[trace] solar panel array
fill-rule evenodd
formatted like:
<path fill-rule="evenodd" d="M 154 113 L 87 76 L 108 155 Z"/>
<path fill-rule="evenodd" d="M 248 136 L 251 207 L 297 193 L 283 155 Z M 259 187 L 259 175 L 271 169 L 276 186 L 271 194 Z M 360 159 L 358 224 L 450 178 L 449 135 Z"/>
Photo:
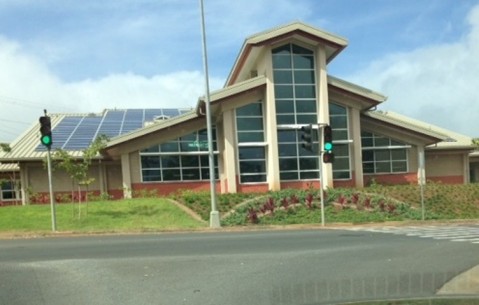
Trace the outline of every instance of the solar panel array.
<path fill-rule="evenodd" d="M 189 109 L 128 109 L 118 110 L 106 110 L 102 115 L 68 116 L 64 117 L 52 130 L 52 136 L 53 140 L 52 149 L 77 150 L 82 150 L 87 148 L 97 136 L 104 135 L 110 138 L 130 132 L 143 127 L 145 122 L 152 121 L 156 119 L 166 119 L 180 115 L 190 111 Z M 39 143 L 35 151 L 46 151 L 46 147 Z"/>

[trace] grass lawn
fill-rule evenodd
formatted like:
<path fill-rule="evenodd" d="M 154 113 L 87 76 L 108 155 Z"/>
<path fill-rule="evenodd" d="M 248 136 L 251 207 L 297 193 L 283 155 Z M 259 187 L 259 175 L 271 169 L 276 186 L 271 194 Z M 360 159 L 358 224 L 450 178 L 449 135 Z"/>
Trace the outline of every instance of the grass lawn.
<path fill-rule="evenodd" d="M 350 188 L 335 188 L 327 191 L 325 205 L 326 223 L 340 222 L 355 223 L 413 220 L 421 220 L 421 206 L 420 189 L 418 185 L 392 185 L 386 186 L 376 185 L 360 189 Z M 319 193 L 317 189 L 301 190 L 290 189 L 277 192 L 271 192 L 247 205 L 236 208 L 235 212 L 221 220 L 224 226 L 229 226 L 260 224 L 310 224 L 320 222 Z M 424 190 L 425 220 L 475 219 L 479 219 L 479 184 L 451 185 L 436 183 L 428 183 Z M 307 207 L 308 197 L 311 205 Z"/>
<path fill-rule="evenodd" d="M 81 208 L 82 214 L 79 220 L 78 215 L 78 204 L 56 204 L 57 231 L 94 232 L 133 232 L 163 230 L 188 229 L 205 227 L 206 225 L 192 218 L 176 206 L 161 198 L 139 198 L 135 199 L 116 201 L 101 201 L 88 203 L 88 215 L 86 204 L 83 203 Z M 50 205 L 31 205 L 27 206 L 16 206 L 0 208 L 0 232 L 47 232 L 51 231 L 51 222 Z"/>

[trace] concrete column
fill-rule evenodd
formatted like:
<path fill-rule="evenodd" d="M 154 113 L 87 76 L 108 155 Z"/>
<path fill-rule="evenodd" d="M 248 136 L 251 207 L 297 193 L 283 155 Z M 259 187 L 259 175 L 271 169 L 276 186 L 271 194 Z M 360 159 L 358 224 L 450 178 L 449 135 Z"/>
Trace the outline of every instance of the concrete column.
<path fill-rule="evenodd" d="M 235 121 L 234 110 L 228 110 L 223 113 L 223 125 L 224 147 L 223 163 L 224 167 L 224 175 L 226 179 L 226 188 L 228 193 L 236 193 L 237 191 L 236 174 L 237 176 L 237 165 L 238 163 L 235 157 L 236 153 L 236 146 L 235 125 Z"/>
<path fill-rule="evenodd" d="M 129 157 L 129 153 L 125 153 L 121 155 L 121 162 L 122 176 L 122 180 L 123 194 L 125 199 L 129 199 L 132 198 L 132 194 L 131 175 Z"/>
<path fill-rule="evenodd" d="M 354 172 L 355 184 L 356 187 L 364 187 L 364 179 L 362 163 L 362 155 L 361 132 L 360 117 L 360 113 L 359 109 L 351 108 L 348 109 L 349 123 L 349 134 L 353 142 L 350 146 L 350 162 L 351 168 Z"/>
<path fill-rule="evenodd" d="M 329 105 L 328 88 L 327 77 L 326 54 L 325 46 L 321 45 L 316 48 L 316 73 L 317 77 L 316 84 L 317 82 L 318 118 L 318 123 L 329 124 Z M 320 159 L 320 165 L 324 181 L 321 181 L 321 185 L 323 189 L 332 188 L 333 186 L 332 164 L 324 164 Z"/>
<path fill-rule="evenodd" d="M 99 184 L 100 189 L 100 193 L 106 193 L 107 191 L 106 176 L 106 172 L 104 164 L 103 164 L 100 159 L 98 165 Z"/>
<path fill-rule="evenodd" d="M 463 156 L 463 170 L 464 184 L 466 184 L 470 182 L 470 168 L 469 157 L 468 153 L 465 153 Z"/>
<path fill-rule="evenodd" d="M 265 55 L 266 86 L 265 98 L 263 106 L 265 121 L 264 119 L 267 146 L 266 147 L 267 178 L 269 191 L 277 191 L 281 189 L 279 169 L 279 156 L 278 151 L 277 128 L 276 116 L 275 97 L 273 77 L 272 57 L 271 50 L 268 50 Z"/>
<path fill-rule="evenodd" d="M 427 183 L 426 182 L 426 172 L 425 167 L 426 169 L 425 158 L 425 150 L 423 145 L 419 145 L 417 146 L 418 156 L 418 172 L 417 170 L 418 183 L 419 185 Z"/>

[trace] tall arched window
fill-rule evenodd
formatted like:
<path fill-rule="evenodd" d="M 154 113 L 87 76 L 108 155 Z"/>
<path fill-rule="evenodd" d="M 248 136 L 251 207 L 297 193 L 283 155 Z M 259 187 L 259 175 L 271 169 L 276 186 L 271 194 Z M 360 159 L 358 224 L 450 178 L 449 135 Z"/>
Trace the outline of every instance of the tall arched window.
<path fill-rule="evenodd" d="M 280 180 L 296 180 L 319 179 L 319 159 L 316 153 L 308 151 L 301 147 L 300 130 L 300 125 L 317 124 L 317 108 L 314 52 L 306 48 L 293 44 L 288 44 L 272 50 L 273 67 L 278 141 Z"/>

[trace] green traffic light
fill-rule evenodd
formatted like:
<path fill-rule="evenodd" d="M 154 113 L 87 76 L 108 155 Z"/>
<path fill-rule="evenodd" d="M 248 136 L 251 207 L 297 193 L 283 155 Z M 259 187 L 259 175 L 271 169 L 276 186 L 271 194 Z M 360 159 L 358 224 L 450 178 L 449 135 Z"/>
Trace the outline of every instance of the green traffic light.
<path fill-rule="evenodd" d="M 324 149 L 327 151 L 331 151 L 333 147 L 332 143 L 330 142 L 326 142 L 324 145 Z"/>
<path fill-rule="evenodd" d="M 47 135 L 45 135 L 41 137 L 41 143 L 46 146 L 48 146 L 52 144 L 52 140 L 51 136 Z"/>

